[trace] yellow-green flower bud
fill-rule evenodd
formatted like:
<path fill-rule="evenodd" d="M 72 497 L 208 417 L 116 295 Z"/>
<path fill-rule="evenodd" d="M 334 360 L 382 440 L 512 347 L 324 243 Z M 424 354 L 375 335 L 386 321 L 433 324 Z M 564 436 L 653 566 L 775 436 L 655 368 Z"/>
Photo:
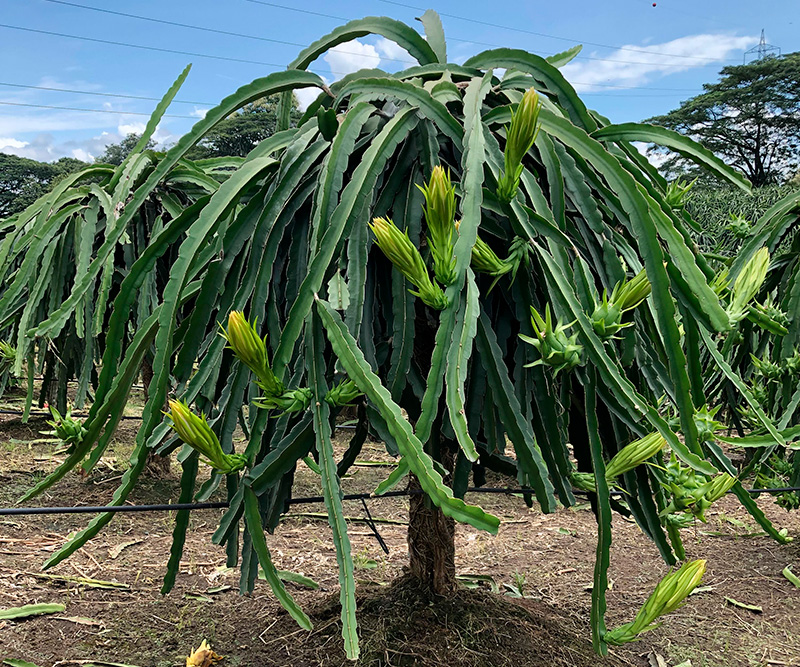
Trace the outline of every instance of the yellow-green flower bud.
<path fill-rule="evenodd" d="M 6 368 L 10 368 L 14 366 L 16 359 L 16 348 L 5 340 L 0 340 L 0 370 L 4 370 Z"/>
<path fill-rule="evenodd" d="M 424 211 L 428 229 L 428 242 L 433 260 L 436 279 L 446 286 L 451 284 L 456 280 L 454 251 L 455 225 L 455 188 L 451 181 L 449 173 L 440 166 L 435 166 L 428 184 L 418 188 L 423 192 L 425 199 L 425 207 Z"/>
<path fill-rule="evenodd" d="M 732 297 L 728 312 L 733 324 L 740 321 L 748 314 L 748 305 L 756 295 L 761 287 L 766 277 L 770 261 L 769 250 L 764 246 L 749 260 L 737 277 L 732 287 Z"/>
<path fill-rule="evenodd" d="M 531 88 L 523 96 L 521 101 L 512 115 L 511 123 L 506 127 L 506 143 L 504 153 L 504 172 L 498 182 L 497 195 L 501 201 L 510 202 L 516 195 L 522 170 L 522 160 L 534 143 L 539 129 L 538 121 L 541 103 L 535 90 Z"/>
<path fill-rule="evenodd" d="M 257 331 L 257 321 L 249 322 L 240 311 L 230 311 L 228 319 L 228 328 L 223 330 L 223 334 L 234 353 L 257 377 L 259 386 L 268 394 L 280 394 L 285 390 L 283 386 L 276 378 L 270 367 L 265 336 L 262 340 Z"/>
<path fill-rule="evenodd" d="M 431 280 L 423 259 L 419 251 L 410 240 L 407 232 L 401 232 L 391 219 L 375 217 L 370 227 L 375 235 L 377 244 L 385 255 L 392 263 L 418 290 L 410 292 L 421 298 L 424 303 L 438 310 L 442 310 L 447 307 L 447 300 L 440 286 Z"/>
<path fill-rule="evenodd" d="M 495 277 L 503 275 L 514 268 L 506 262 L 500 259 L 497 255 L 485 241 L 478 236 L 475 244 L 472 249 L 471 262 L 472 268 L 477 272 L 485 273 Z"/>
<path fill-rule="evenodd" d="M 636 640 L 639 634 L 657 628 L 656 622 L 658 618 L 673 611 L 679 607 L 690 593 L 699 585 L 705 572 L 706 561 L 701 559 L 684 564 L 680 569 L 665 576 L 660 582 L 638 613 L 634 621 L 608 632 L 604 637 L 605 642 L 612 645 L 619 645 Z"/>
<path fill-rule="evenodd" d="M 730 490 L 736 483 L 738 480 L 727 473 L 722 473 L 714 477 L 705 491 L 705 499 L 710 503 L 717 501 L 730 491 Z"/>
<path fill-rule="evenodd" d="M 166 414 L 172 419 L 172 427 L 183 441 L 206 458 L 205 462 L 223 474 L 229 474 L 240 470 L 246 466 L 247 462 L 244 456 L 239 454 L 224 454 L 216 434 L 213 432 L 204 415 L 199 416 L 192 412 L 185 403 L 175 400 L 169 400 L 170 411 Z"/>
<path fill-rule="evenodd" d="M 667 443 L 659 432 L 654 432 L 625 446 L 611 459 L 606 467 L 606 479 L 611 480 L 637 467 L 660 452 Z"/>

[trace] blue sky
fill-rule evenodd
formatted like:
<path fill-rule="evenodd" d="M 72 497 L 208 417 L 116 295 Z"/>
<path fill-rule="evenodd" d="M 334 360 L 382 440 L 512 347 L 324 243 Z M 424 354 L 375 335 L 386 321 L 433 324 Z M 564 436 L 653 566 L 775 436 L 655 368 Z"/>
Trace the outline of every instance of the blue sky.
<path fill-rule="evenodd" d="M 89 160 L 101 153 L 104 145 L 142 128 L 155 101 L 107 96 L 113 94 L 159 98 L 187 63 L 193 62 L 193 70 L 173 106 L 156 135 L 161 142 L 174 142 L 205 110 L 244 83 L 284 67 L 303 46 L 330 31 L 344 20 L 370 15 L 388 15 L 422 28 L 414 19 L 427 4 L 419 0 L 395 1 L 247 0 L 143 0 L 125 3 L 96 0 L 0 0 L 0 84 L 0 99 L 0 150 L 47 161 L 66 155 Z M 438 0 L 430 5 L 442 13 L 450 60 L 460 62 L 478 51 L 502 45 L 547 55 L 583 43 L 583 54 L 563 70 L 590 105 L 616 122 L 635 121 L 670 110 L 715 79 L 721 66 L 741 63 L 744 50 L 755 45 L 763 27 L 768 42 L 780 46 L 785 54 L 800 49 L 800 2 L 796 0 L 659 0 L 654 8 L 652 0 L 567 0 L 560 2 L 488 3 L 475 0 Z M 315 63 L 313 70 L 330 80 L 365 66 L 394 70 L 405 67 L 409 54 L 381 38 L 368 37 L 341 46 Z M 85 6 L 235 33 L 237 37 L 93 11 Z M 215 56 L 210 58 L 79 40 L 51 33 Z M 21 105 L 72 107 L 69 111 Z M 67 89 L 78 92 L 58 92 L 39 88 Z M 496 13 L 486 14 L 486 6 L 499 8 Z"/>

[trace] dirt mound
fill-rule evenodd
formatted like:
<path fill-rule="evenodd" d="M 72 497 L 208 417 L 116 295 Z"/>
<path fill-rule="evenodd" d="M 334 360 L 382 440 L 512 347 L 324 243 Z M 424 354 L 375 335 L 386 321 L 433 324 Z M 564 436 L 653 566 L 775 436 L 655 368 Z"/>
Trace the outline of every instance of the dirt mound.
<path fill-rule="evenodd" d="M 527 667 L 619 667 L 632 664 L 619 657 L 601 658 L 594 654 L 588 635 L 589 627 L 561 615 L 546 604 L 526 599 L 517 599 L 475 590 L 460 590 L 451 597 L 431 597 L 414 586 L 408 578 L 402 578 L 387 587 L 362 593 L 358 602 L 358 617 L 361 641 L 361 657 L 355 665 L 374 667 L 507 667 L 523 665 Z M 311 611 L 316 630 L 306 637 L 299 637 L 287 618 L 270 630 L 272 636 L 286 635 L 275 652 L 283 657 L 280 664 L 334 666 L 354 664 L 345 659 L 342 646 L 338 599 Z"/>

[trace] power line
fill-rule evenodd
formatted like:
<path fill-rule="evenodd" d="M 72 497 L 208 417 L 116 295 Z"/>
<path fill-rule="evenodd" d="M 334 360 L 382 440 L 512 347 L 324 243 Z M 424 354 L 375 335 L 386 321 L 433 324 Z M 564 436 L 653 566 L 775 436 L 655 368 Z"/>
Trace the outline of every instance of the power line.
<path fill-rule="evenodd" d="M 283 69 L 283 65 L 273 63 L 192 52 L 106 40 L 89 37 L 12 25 L 0 23 L 0 28 L 3 28 L 46 35 L 123 47 L 197 57 L 272 67 Z M 653 90 L 677 92 L 697 92 L 693 89 L 664 88 L 650 87 L 622 86 L 616 84 L 608 84 L 573 81 L 573 85 L 583 85 L 612 88 L 620 90 Z M 347 73 L 332 71 L 333 74 L 342 75 Z M 85 90 L 83 94 L 95 94 Z M 256 2 L 256 0 L 246 0 L 250 2 Z M 137 96 L 129 96 L 134 100 Z M 127 97 L 122 94 L 117 97 Z"/>
<path fill-rule="evenodd" d="M 158 52 L 182 55 L 198 58 L 203 58 L 269 67 L 274 68 L 285 69 L 285 65 L 274 63 L 215 55 L 142 45 L 69 34 L 0 23 L 0 28 L 3 28 L 51 36 L 61 37 L 90 42 Z M 330 71 L 337 75 L 346 75 L 346 72 Z"/>
<path fill-rule="evenodd" d="M 108 97 L 160 102 L 162 98 L 113 93 L 108 93 L 97 91 L 88 91 L 72 89 L 41 86 L 12 83 L 4 82 L 0 82 L 0 86 L 47 91 L 54 92 L 59 92 L 84 95 L 90 95 Z M 180 100 L 175 99 L 171 103 L 189 104 L 193 105 L 216 106 L 218 102 L 204 102 Z"/>
<path fill-rule="evenodd" d="M 42 0 L 46 2 L 128 18 L 159 24 L 195 30 L 205 32 L 278 44 L 305 48 L 307 44 L 254 35 L 223 30 L 173 21 L 138 15 L 75 3 L 64 0 Z M 384 60 L 393 61 L 408 64 L 418 64 L 414 61 L 380 56 Z M 339 51 L 339 53 L 351 55 L 364 55 L 356 52 Z"/>
<path fill-rule="evenodd" d="M 532 31 L 522 28 L 494 23 L 472 18 L 447 13 L 439 12 L 441 16 L 490 27 L 518 32 L 535 36 L 565 41 L 575 44 L 577 43 L 616 50 L 636 52 L 675 58 L 681 58 L 712 61 L 717 61 L 717 58 L 657 52 L 631 47 L 604 44 Z M 424 7 L 416 6 L 394 0 L 378 0 L 381 2 L 418 11 L 425 11 Z"/>
<path fill-rule="evenodd" d="M 3 28 L 51 36 L 61 37 L 115 46 L 121 46 L 125 47 L 187 56 L 213 59 L 232 62 L 265 66 L 272 67 L 284 68 L 284 65 L 273 63 L 192 52 L 157 47 L 126 43 L 117 41 L 68 34 L 0 23 L 0 28 Z"/>
<path fill-rule="evenodd" d="M 244 0 L 248 2 L 293 12 L 347 22 L 353 19 L 281 4 L 260 0 Z M 657 65 L 661 67 L 684 67 L 685 65 L 679 64 L 633 61 L 579 55 L 574 59 L 581 60 L 607 62 L 636 65 Z M 450 38 L 450 41 L 472 44 L 494 48 L 504 48 L 507 46 L 470 39 Z M 573 39 L 561 38 L 574 44 L 580 43 Z M 678 56 L 671 54 L 658 54 L 654 55 L 669 55 L 673 57 L 692 57 L 690 56 Z M 539 55 L 550 55 L 542 51 L 533 51 Z M 655 53 L 642 49 L 643 53 L 653 54 Z M 706 58 L 710 61 L 721 61 L 715 58 Z M 444 16 L 449 16 L 453 18 L 462 18 L 452 16 L 448 14 L 440 14 Z M 590 45 L 598 45 L 590 42 L 583 42 Z M 411 5 L 400 5 L 414 9 Z M 619 48 L 609 46 L 605 48 Z M 424 11 L 423 7 L 418 10 Z"/>
<path fill-rule="evenodd" d="M 70 111 L 126 115 L 151 116 L 151 113 L 142 112 L 122 111 L 102 109 L 91 109 L 60 106 L 45 105 L 28 103 L 20 103 L 16 102 L 0 101 L 0 105 L 35 108 Z M 200 119 L 196 116 L 168 114 L 164 114 L 165 117 L 190 119 L 195 120 Z"/>

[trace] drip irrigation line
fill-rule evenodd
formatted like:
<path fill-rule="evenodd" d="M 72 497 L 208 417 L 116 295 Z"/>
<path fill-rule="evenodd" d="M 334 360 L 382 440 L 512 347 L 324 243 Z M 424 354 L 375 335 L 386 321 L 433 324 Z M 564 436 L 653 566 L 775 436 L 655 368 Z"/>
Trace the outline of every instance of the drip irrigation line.
<path fill-rule="evenodd" d="M 150 505 L 90 506 L 56 507 L 22 507 L 0 508 L 0 515 L 55 515 L 59 514 L 137 512 L 219 509 L 228 509 L 229 502 L 220 502 L 158 504 Z M 420 489 L 414 490 L 390 491 L 377 496 L 373 493 L 365 493 L 343 494 L 342 500 L 360 500 L 366 509 L 366 501 L 382 498 L 403 497 L 425 493 Z M 466 492 L 473 493 L 517 495 L 535 495 L 534 490 L 517 488 L 469 487 Z M 292 498 L 288 500 L 288 505 L 324 503 L 324 496 L 309 496 L 311 497 Z M 800 487 L 778 487 L 766 489 L 746 489 L 747 493 L 756 494 L 778 492 L 800 491 Z M 592 492 L 573 490 L 574 495 L 589 496 Z M 367 523 L 375 524 L 367 508 Z M 621 492 L 612 492 L 613 495 L 625 495 Z"/>
<path fill-rule="evenodd" d="M 28 416 L 41 417 L 53 417 L 49 412 L 41 411 L 30 411 Z M 0 410 L 0 414 L 4 414 L 20 416 L 24 415 L 24 411 L 10 410 Z M 140 420 L 144 419 L 140 416 L 130 415 L 132 416 L 124 415 L 120 418 L 123 420 Z M 72 416 L 77 417 L 86 417 L 86 414 L 76 413 L 72 413 Z"/>

